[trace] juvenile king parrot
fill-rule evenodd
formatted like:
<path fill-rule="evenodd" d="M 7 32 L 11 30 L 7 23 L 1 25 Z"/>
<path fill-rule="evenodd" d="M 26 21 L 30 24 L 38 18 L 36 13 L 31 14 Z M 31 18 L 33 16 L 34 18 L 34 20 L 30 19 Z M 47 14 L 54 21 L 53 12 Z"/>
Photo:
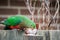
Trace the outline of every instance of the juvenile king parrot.
<path fill-rule="evenodd" d="M 19 27 L 25 28 L 23 27 L 32 28 L 36 28 L 36 24 L 31 20 L 27 17 L 23 15 L 17 15 L 9 17 L 4 21 L 4 25 L 14 26 L 19 25 L 21 26 Z"/>

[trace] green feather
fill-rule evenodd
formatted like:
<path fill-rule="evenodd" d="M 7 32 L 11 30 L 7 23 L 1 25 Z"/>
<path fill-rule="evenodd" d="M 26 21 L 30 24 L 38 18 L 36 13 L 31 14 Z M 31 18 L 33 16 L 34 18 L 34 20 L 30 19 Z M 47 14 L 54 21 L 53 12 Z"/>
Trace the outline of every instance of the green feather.
<path fill-rule="evenodd" d="M 23 26 L 25 26 L 31 28 L 36 28 L 36 24 L 31 20 L 27 17 L 23 15 L 20 15 L 15 17 L 18 17 L 23 20 L 22 21 L 20 24 Z"/>
<path fill-rule="evenodd" d="M 20 24 L 21 27 L 27 27 L 32 28 L 36 28 L 36 24 L 31 20 L 27 17 L 23 15 L 17 15 L 9 17 L 5 20 L 4 24 L 7 25 L 11 25 L 12 26 Z"/>
<path fill-rule="evenodd" d="M 4 25 L 7 25 L 14 26 L 20 23 L 21 21 L 22 23 L 22 20 L 18 18 L 14 17 L 16 16 L 10 16 L 12 17 L 8 17 L 4 22 Z"/>

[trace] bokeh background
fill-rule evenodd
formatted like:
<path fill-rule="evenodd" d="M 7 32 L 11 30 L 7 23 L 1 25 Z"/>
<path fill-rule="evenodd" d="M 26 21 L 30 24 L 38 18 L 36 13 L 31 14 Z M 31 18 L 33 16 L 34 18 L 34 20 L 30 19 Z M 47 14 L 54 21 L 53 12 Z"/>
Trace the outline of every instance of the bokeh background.
<path fill-rule="evenodd" d="M 27 16 L 28 18 L 32 19 L 32 15 L 30 13 L 27 8 L 25 3 L 26 0 L 0 0 L 0 21 L 2 21 L 8 17 L 13 15 L 24 15 Z M 38 0 L 36 1 L 36 4 L 35 7 L 36 7 L 35 12 L 34 12 L 34 21 L 36 23 L 36 26 L 39 30 L 46 30 L 47 29 L 47 25 L 49 22 L 48 18 L 50 18 L 50 17 L 48 17 L 48 13 L 46 15 L 43 22 L 43 14 L 44 14 L 42 10 L 40 10 L 40 14 L 37 13 L 38 8 L 39 9 L 39 7 L 41 7 L 41 3 L 43 3 Z M 51 24 L 49 29 L 52 29 L 52 30 L 57 30 L 57 29 L 60 29 L 60 10 L 59 11 L 58 15 L 55 17 L 55 20 L 52 21 L 52 24 Z M 55 9 L 56 0 L 50 0 L 49 8 L 50 7 L 50 14 L 51 14 L 51 16 L 53 17 L 55 13 L 55 11 L 56 9 Z M 3 29 L 4 28 L 4 25 L 0 24 L 0 29 Z M 59 0 L 59 6 L 60 6 L 60 0 Z M 34 0 L 33 1 L 32 4 L 33 4 Z M 38 18 L 38 16 L 40 17 Z M 56 21 L 58 21 L 56 22 Z M 44 23 L 44 25 L 43 24 Z M 60 9 L 60 8 L 59 8 Z M 45 10 L 46 11 L 46 10 Z"/>

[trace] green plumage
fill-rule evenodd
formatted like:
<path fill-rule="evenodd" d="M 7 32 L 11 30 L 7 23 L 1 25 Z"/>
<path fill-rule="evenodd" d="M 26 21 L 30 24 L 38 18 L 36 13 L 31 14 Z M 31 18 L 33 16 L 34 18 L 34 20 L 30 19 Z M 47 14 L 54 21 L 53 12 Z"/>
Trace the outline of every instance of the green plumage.
<path fill-rule="evenodd" d="M 17 25 L 18 24 L 22 27 L 34 28 L 36 28 L 36 24 L 31 20 L 27 17 L 23 15 L 14 15 L 16 16 L 12 16 L 6 19 L 5 24 L 8 25 L 6 24 L 11 25 Z"/>
<path fill-rule="evenodd" d="M 18 18 L 14 17 L 16 16 L 10 16 L 12 17 L 8 17 L 4 22 L 5 25 L 8 25 L 13 26 L 17 25 L 22 22 L 22 20 Z"/>

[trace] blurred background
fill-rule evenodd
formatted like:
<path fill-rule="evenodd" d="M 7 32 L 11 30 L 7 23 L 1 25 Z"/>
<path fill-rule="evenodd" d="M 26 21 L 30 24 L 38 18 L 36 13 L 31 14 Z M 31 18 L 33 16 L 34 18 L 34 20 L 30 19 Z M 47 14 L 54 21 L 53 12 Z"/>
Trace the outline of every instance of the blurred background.
<path fill-rule="evenodd" d="M 36 28 L 40 30 L 45 30 L 48 29 L 48 27 L 47 27 L 52 18 L 54 17 L 54 18 L 49 28 L 50 30 L 57 30 L 57 29 L 60 29 L 60 0 L 57 1 L 57 0 L 47 0 L 45 1 L 45 0 L 30 0 L 30 1 L 27 1 L 27 0 L 0 0 L 0 23 L 2 21 L 8 17 L 10 16 L 13 16 L 13 15 L 24 15 L 26 16 L 32 20 L 36 23 Z M 1 30 L 4 28 L 4 25 L 0 24 L 0 28 Z M 29 8 L 30 8 L 30 6 L 32 7 L 32 9 L 30 9 L 31 10 L 31 12 L 34 11 L 33 15 L 32 13 L 30 13 Z M 29 4 L 28 4 L 30 2 L 31 5 L 29 6 Z M 55 14 L 57 13 L 57 15 L 54 17 Z M 35 6 L 34 6 L 34 3 L 35 3 Z M 33 8 L 35 8 L 34 10 Z M 59 1 L 59 3 L 58 2 Z M 29 6 L 29 7 L 28 6 Z"/>

